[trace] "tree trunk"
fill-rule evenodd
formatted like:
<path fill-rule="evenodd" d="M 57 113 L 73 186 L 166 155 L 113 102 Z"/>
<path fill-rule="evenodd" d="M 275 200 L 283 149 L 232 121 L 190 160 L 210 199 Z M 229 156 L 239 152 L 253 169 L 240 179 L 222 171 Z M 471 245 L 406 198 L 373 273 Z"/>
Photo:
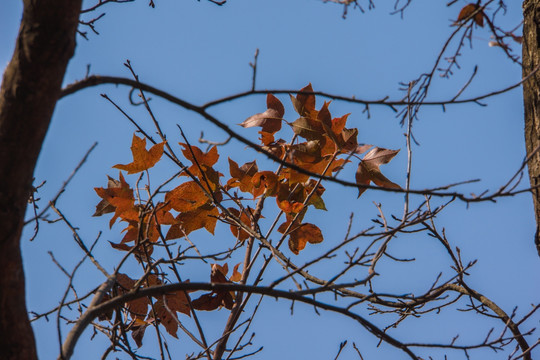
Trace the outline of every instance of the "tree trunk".
<path fill-rule="evenodd" d="M 540 71 L 536 71 L 523 85 L 524 106 L 525 120 L 525 138 L 527 155 L 529 159 L 528 164 L 530 184 L 532 188 L 540 186 L 540 153 L 539 149 L 540 145 Z M 535 70 L 540 63 L 540 0 L 525 0 L 523 4 L 524 23 L 523 28 L 523 77 L 528 76 L 531 72 Z M 540 188 L 535 188 L 532 191 L 536 223 L 537 223 L 535 238 L 535 243 L 537 251 L 540 257 Z"/>
<path fill-rule="evenodd" d="M 33 171 L 60 92 L 63 79 L 68 62 L 74 53 L 76 32 L 81 4 L 81 0 L 25 0 L 23 13 L 15 50 L 12 59 L 5 71 L 0 91 L 0 230 L 0 310 L 0 359 L 37 359 L 34 337 L 28 318 L 25 302 L 25 283 L 20 250 L 20 240 L 27 202 L 32 191 Z"/>

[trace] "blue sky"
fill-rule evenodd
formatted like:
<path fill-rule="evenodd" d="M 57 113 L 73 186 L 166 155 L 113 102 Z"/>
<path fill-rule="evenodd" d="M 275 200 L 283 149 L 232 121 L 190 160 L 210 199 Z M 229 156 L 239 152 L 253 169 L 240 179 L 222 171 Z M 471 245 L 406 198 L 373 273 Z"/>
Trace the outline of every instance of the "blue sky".
<path fill-rule="evenodd" d="M 444 2 L 414 0 L 402 18 L 390 14 L 393 5 L 376 2 L 376 8 L 365 13 L 352 9 L 344 21 L 341 6 L 311 0 L 231 1 L 221 7 L 195 0 L 179 2 L 158 1 L 154 10 L 143 1 L 103 7 L 107 14 L 96 23 L 99 36 L 89 32 L 88 41 L 79 36 L 75 57 L 71 60 L 64 82 L 68 84 L 84 77 L 89 64 L 91 74 L 131 77 L 123 64 L 128 58 L 143 81 L 196 104 L 251 89 L 251 67 L 255 50 L 259 48 L 257 89 L 299 89 L 311 82 L 315 90 L 367 99 L 402 98 L 398 82 L 408 82 L 430 69 L 445 39 L 454 29 L 451 25 L 465 1 L 447 9 Z M 47 181 L 39 193 L 44 207 L 95 140 L 100 144 L 57 204 L 78 228 L 88 244 L 94 240 L 100 230 L 105 231 L 94 253 L 112 271 L 121 254 L 109 247 L 106 240 L 119 242 L 121 225 L 108 230 L 108 219 L 91 217 L 99 200 L 92 188 L 106 186 L 106 175 L 118 176 L 112 165 L 131 161 L 130 145 L 134 128 L 100 94 L 107 93 L 148 129 L 152 128 L 144 109 L 128 106 L 128 88 L 108 85 L 82 91 L 59 101 L 35 172 L 36 182 Z M 524 156 L 522 93 L 520 88 L 485 101 L 487 108 L 472 104 L 422 108 L 413 129 L 418 145 L 413 147 L 412 189 L 424 189 L 477 178 L 483 181 L 458 188 L 465 193 L 494 190 L 504 184 L 520 166 Z M 518 317 L 539 301 L 540 287 L 535 275 L 540 271 L 532 240 L 535 226 L 529 193 L 493 202 L 467 205 L 456 201 L 437 218 L 438 227 L 444 227 L 453 246 L 459 246 L 466 261 L 479 259 L 470 276 L 470 283 L 509 312 L 518 305 Z M 334 358 L 341 341 L 357 342 L 366 358 L 379 358 L 377 351 L 386 351 L 384 358 L 401 359 L 406 355 L 384 345 L 378 350 L 376 339 L 352 321 L 327 312 L 316 315 L 312 308 L 297 304 L 291 317 L 289 302 L 268 299 L 252 330 L 256 333 L 253 349 L 265 346 L 258 358 Z M 27 227 L 22 241 L 30 311 L 43 312 L 57 305 L 67 281 L 46 253 L 50 250 L 65 268 L 72 269 L 82 256 L 65 227 L 58 224 L 42 225 L 38 239 L 29 243 L 33 228 Z M 450 99 L 464 84 L 477 64 L 478 76 L 462 96 L 468 97 L 507 87 L 521 80 L 521 68 L 508 60 L 500 49 L 488 46 L 489 34 L 485 29 L 476 29 L 472 40 L 473 48 L 465 47 L 460 58 L 461 68 L 449 80 L 436 77 L 429 99 Z M 308 220 L 320 226 L 327 242 L 342 240 L 350 212 L 355 212 L 354 230 L 364 229 L 378 213 L 372 202 L 381 203 L 387 214 L 402 215 L 403 197 L 370 190 L 357 200 L 355 190 L 328 185 L 325 197 L 328 212 L 311 210 Z M 390 250 L 401 257 L 417 257 L 416 264 L 388 264 L 386 275 L 375 281 L 380 291 L 424 292 L 438 274 L 424 270 L 440 268 L 450 275 L 444 250 L 426 236 L 412 235 L 392 241 Z M 407 160 L 404 129 L 390 109 L 372 106 L 369 120 L 362 106 L 336 101 L 329 106 L 333 116 L 350 113 L 349 124 L 359 128 L 359 141 L 402 151 L 390 164 L 383 166 L 383 173 L 404 187 Z M 391 334 L 404 341 L 448 341 L 459 332 L 464 343 L 481 341 L 490 327 L 499 324 L 447 309 L 439 315 L 405 323 Z M 203 130 L 207 139 L 222 140 L 227 136 L 200 117 L 152 96 L 151 106 L 172 140 L 178 141 L 176 123 L 181 124 L 193 144 Z M 211 113 L 246 137 L 257 138 L 256 130 L 234 126 L 251 115 L 265 110 L 265 97 L 254 96 L 214 107 Z M 11 1 L 0 4 L 0 68 L 5 67 L 11 56 L 21 14 L 21 3 Z M 56 358 L 59 349 L 54 321 L 33 323 L 41 359 Z M 256 153 L 235 142 L 220 151 L 221 172 L 227 173 L 227 155 L 241 163 L 255 159 Z M 90 341 L 88 331 L 75 353 L 76 358 L 98 358 L 107 345 L 102 336 Z M 103 279 L 89 263 L 75 277 L 82 293 L 97 286 Z M 208 334 L 218 335 L 228 314 L 224 310 L 200 315 Z M 512 28 L 521 22 L 521 6 L 509 3 L 508 14 L 500 19 L 502 28 Z M 177 341 L 169 337 L 169 343 L 179 355 L 195 350 L 184 335 Z M 309 247 L 295 260 L 300 264 L 329 248 L 324 244 Z M 212 249 L 214 241 L 227 240 L 201 233 L 193 236 L 202 248 Z M 196 265 L 185 277 L 201 281 L 208 278 L 209 268 Z M 149 332 L 140 353 L 152 355 L 153 335 Z M 285 119 L 295 120 L 288 96 L 279 96 L 286 108 Z M 332 272 L 334 264 L 324 263 L 315 269 L 323 276 Z M 164 165 L 156 169 L 157 180 L 171 173 Z M 385 327 L 390 318 L 367 317 L 371 321 Z M 352 182 L 356 163 L 341 175 Z M 350 343 L 341 358 L 355 358 Z M 505 356 L 479 351 L 476 358 Z M 257 157 L 259 163 L 271 169 L 275 166 Z M 528 327 L 538 326 L 538 317 L 526 323 Z M 269 274 L 280 274 L 280 268 L 274 267 Z M 226 225 L 219 229 L 230 238 Z M 413 205 L 423 200 L 415 197 Z"/>

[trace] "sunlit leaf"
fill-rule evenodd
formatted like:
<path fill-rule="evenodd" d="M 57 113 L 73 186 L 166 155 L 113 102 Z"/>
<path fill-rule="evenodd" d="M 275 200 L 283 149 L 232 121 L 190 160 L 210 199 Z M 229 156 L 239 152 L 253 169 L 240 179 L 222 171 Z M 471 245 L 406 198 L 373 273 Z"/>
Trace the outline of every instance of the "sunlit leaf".
<path fill-rule="evenodd" d="M 147 152 L 146 147 L 146 138 L 139 138 L 134 134 L 133 136 L 131 149 L 133 157 L 133 162 L 125 165 L 119 164 L 115 165 L 114 168 L 127 171 L 129 175 L 132 174 L 147 170 L 155 165 L 160 160 L 163 153 L 164 142 L 153 145 Z"/>
<path fill-rule="evenodd" d="M 204 228 L 213 235 L 214 231 L 219 215 L 219 211 L 214 207 L 209 204 L 191 211 L 180 213 L 176 218 L 176 223 L 171 226 L 166 236 L 166 240 L 180 238 L 190 234 L 193 231 Z"/>
<path fill-rule="evenodd" d="M 193 210 L 207 203 L 209 200 L 205 193 L 195 181 L 190 181 L 180 185 L 166 194 L 165 201 L 175 210 L 181 212 L 185 212 Z"/>

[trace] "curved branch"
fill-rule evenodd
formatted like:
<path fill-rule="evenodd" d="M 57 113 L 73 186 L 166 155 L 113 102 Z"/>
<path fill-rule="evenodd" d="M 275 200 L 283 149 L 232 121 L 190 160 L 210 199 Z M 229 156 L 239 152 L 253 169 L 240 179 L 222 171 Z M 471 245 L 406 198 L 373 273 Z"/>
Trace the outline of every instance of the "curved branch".
<path fill-rule="evenodd" d="M 524 359 L 531 360 L 530 352 L 528 351 L 530 347 L 520 331 L 518 325 L 514 323 L 511 317 L 507 315 L 505 311 L 501 309 L 498 305 L 483 295 L 472 289 L 468 287 L 455 284 L 448 284 L 448 288 L 455 291 L 465 295 L 471 296 L 484 305 L 490 309 L 503 321 L 510 330 L 515 337 L 518 344 L 522 350 Z"/>
<path fill-rule="evenodd" d="M 193 110 L 189 105 L 195 108 L 199 108 L 204 110 L 220 104 L 238 99 L 255 95 L 265 95 L 269 93 L 276 94 L 304 94 L 305 92 L 296 90 L 284 89 L 251 90 L 224 97 L 216 100 L 210 101 L 199 107 L 188 103 L 152 86 L 127 78 L 111 76 L 92 75 L 68 85 L 62 90 L 61 97 L 64 97 L 86 88 L 106 84 L 121 84 L 141 89 L 152 93 L 188 109 Z M 519 87 L 539 70 L 540 66 L 537 66 L 533 71 L 516 83 L 498 90 L 477 96 L 459 100 L 455 99 L 455 95 L 452 99 L 417 102 L 408 102 L 404 100 L 388 100 L 388 97 L 374 100 L 358 99 L 353 96 L 344 96 L 321 91 L 310 92 L 309 94 L 335 100 L 364 105 L 377 105 L 391 107 L 394 111 L 396 106 L 419 105 L 437 106 L 470 103 L 478 103 L 478 101 L 505 93 Z"/>
<path fill-rule="evenodd" d="M 364 328 L 383 341 L 403 351 L 412 359 L 417 360 L 419 359 L 409 348 L 399 341 L 384 332 L 372 323 L 360 316 L 346 309 L 336 306 L 320 302 L 312 298 L 308 298 L 292 292 L 263 287 L 235 284 L 213 283 L 176 283 L 156 286 L 131 291 L 122 295 L 116 297 L 100 304 L 95 304 L 101 300 L 92 299 L 92 303 L 71 330 L 66 339 L 63 346 L 65 360 L 69 359 L 71 352 L 66 351 L 74 348 L 78 339 L 87 326 L 97 317 L 120 306 L 126 302 L 145 297 L 154 296 L 158 296 L 177 291 L 195 291 L 199 290 L 214 291 L 237 291 L 264 295 L 296 301 L 304 303 L 329 311 L 339 313 L 355 320 L 361 324 Z M 99 289 L 106 288 L 110 281 L 106 281 Z M 97 297 L 102 293 L 98 289 Z"/>
<path fill-rule="evenodd" d="M 293 163 L 288 162 L 265 150 L 260 146 L 247 138 L 237 133 L 228 126 L 207 112 L 206 108 L 217 104 L 218 102 L 208 103 L 202 106 L 198 106 L 174 96 L 167 92 L 141 82 L 127 78 L 110 76 L 91 76 L 69 85 L 62 90 L 61 97 L 64 97 L 86 88 L 104 84 L 119 84 L 128 86 L 149 92 L 191 111 L 197 113 L 225 132 L 230 136 L 241 142 L 274 161 L 306 175 L 319 179 L 339 184 L 346 187 L 371 189 L 373 190 L 397 193 L 404 193 L 420 195 L 429 195 L 439 197 L 448 197 L 457 198 L 465 202 L 495 201 L 493 197 L 512 196 L 530 189 L 500 194 L 477 197 L 468 197 L 461 193 L 457 192 L 442 192 L 437 190 L 448 188 L 450 186 L 431 189 L 416 190 L 410 189 L 406 190 L 399 188 L 388 188 L 371 185 L 357 184 L 353 182 L 322 175 L 307 170 Z M 304 92 L 287 90 L 269 90 L 265 91 L 250 91 L 219 100 L 219 102 L 224 102 L 242 97 L 256 94 L 279 93 L 294 93 L 298 94 Z M 334 98 L 339 100 L 363 103 L 360 100 L 332 95 L 320 92 L 314 92 L 311 94 Z M 399 101 L 382 103 L 386 100 L 380 100 L 375 102 L 385 105 L 400 104 L 406 106 L 407 102 Z M 453 103 L 473 102 L 477 100 L 457 100 Z M 445 104 L 444 102 L 430 103 L 422 103 L 425 104 L 438 105 Z M 486 95 L 474 99 L 486 98 Z"/>

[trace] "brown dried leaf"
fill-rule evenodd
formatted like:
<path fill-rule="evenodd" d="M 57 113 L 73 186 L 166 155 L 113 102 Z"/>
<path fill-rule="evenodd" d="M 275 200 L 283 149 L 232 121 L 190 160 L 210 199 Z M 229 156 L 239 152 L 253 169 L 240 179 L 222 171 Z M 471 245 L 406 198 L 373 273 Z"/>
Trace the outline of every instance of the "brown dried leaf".
<path fill-rule="evenodd" d="M 291 124 L 294 133 L 308 140 L 322 140 L 324 133 L 321 123 L 315 120 L 305 117 L 300 117 Z"/>
<path fill-rule="evenodd" d="M 376 147 L 375 147 L 365 155 L 363 160 L 359 164 L 356 174 L 356 183 L 360 185 L 368 185 L 372 182 L 379 186 L 383 187 L 401 189 L 399 185 L 392 182 L 383 175 L 379 169 L 380 165 L 388 163 L 400 150 L 392 150 Z M 365 192 L 366 188 L 359 188 L 359 193 L 358 197 L 360 197 L 363 192 Z"/>
<path fill-rule="evenodd" d="M 296 98 L 291 95 L 290 96 L 293 106 L 296 112 L 301 116 L 305 116 L 316 115 L 315 104 L 315 95 L 311 94 L 313 91 L 311 83 L 306 86 L 299 91 L 307 93 L 305 94 L 301 93 L 297 94 Z"/>
<path fill-rule="evenodd" d="M 468 3 L 470 4 L 465 5 L 461 10 L 456 21 L 458 23 L 466 19 L 467 19 L 481 7 L 480 5 L 472 3 Z M 483 28 L 484 24 L 484 13 L 481 9 L 479 12 L 474 15 L 473 20 L 476 24 Z"/>
<path fill-rule="evenodd" d="M 284 108 L 281 102 L 272 94 L 267 94 L 267 110 L 263 113 L 259 113 L 249 117 L 243 122 L 240 125 L 245 128 L 253 127 L 258 126 L 262 127 L 262 131 L 272 134 L 280 130 L 283 118 L 284 112 Z"/>

